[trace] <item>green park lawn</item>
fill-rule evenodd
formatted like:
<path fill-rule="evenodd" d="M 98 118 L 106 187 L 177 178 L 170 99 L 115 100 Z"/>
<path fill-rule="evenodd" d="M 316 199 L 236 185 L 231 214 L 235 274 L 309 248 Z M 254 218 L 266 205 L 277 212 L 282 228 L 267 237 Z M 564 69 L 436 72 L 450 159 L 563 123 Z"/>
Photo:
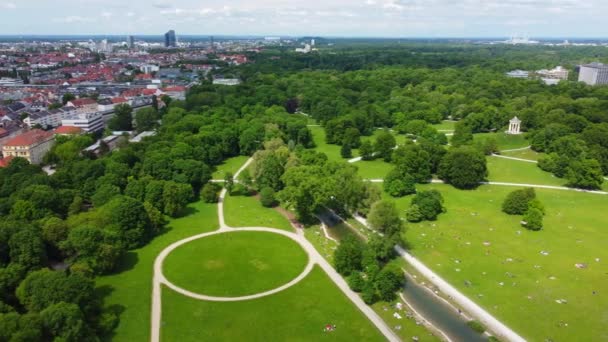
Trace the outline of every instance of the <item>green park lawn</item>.
<path fill-rule="evenodd" d="M 535 232 L 520 227 L 521 216 L 510 216 L 501 212 L 501 204 L 507 194 L 517 188 L 485 185 L 473 191 L 461 191 L 445 184 L 419 185 L 419 189 L 437 189 L 442 193 L 447 211 L 437 221 L 409 224 L 404 237 L 410 245 L 412 253 L 452 284 L 528 340 L 535 341 L 595 341 L 608 340 L 608 332 L 605 328 L 608 323 L 608 278 L 605 265 L 608 259 L 605 248 L 608 238 L 608 216 L 603 213 L 608 204 L 608 196 L 559 190 L 536 189 L 537 196 L 546 207 L 543 230 Z M 395 200 L 403 218 L 412 196 Z M 587 265 L 582 269 L 575 267 L 577 263 Z M 561 304 L 555 301 L 563 299 L 568 302 Z M 549 255 L 541 254 L 545 250 Z"/>
<path fill-rule="evenodd" d="M 394 168 L 394 164 L 388 163 L 381 159 L 374 159 L 376 160 L 366 161 L 363 160 L 353 163 L 353 165 L 357 166 L 359 175 L 364 179 L 384 179 L 389 172 Z"/>
<path fill-rule="evenodd" d="M 163 304 L 161 338 L 165 341 L 291 341 L 384 341 L 383 336 L 331 281 L 323 271 L 316 266 L 310 274 L 299 283 L 290 288 L 273 295 L 253 300 L 232 302 L 218 302 L 200 301 L 180 295 L 167 288 L 163 288 Z M 324 332 L 325 324 L 336 324 L 336 329 L 331 332 Z"/>
<path fill-rule="evenodd" d="M 104 307 L 120 312 L 120 322 L 110 340 L 127 342 L 138 341 L 148 341 L 150 329 L 150 316 L 153 264 L 156 257 L 164 248 L 174 242 L 190 236 L 218 229 L 217 205 L 198 202 L 188 206 L 187 215 L 181 218 L 171 220 L 165 233 L 157 237 L 144 247 L 130 252 L 124 257 L 118 270 L 113 274 L 96 278 L 96 283 L 99 293 L 104 295 Z"/>
<path fill-rule="evenodd" d="M 491 137 L 496 140 L 499 150 L 503 150 L 521 148 L 525 147 L 530 145 L 526 139 L 524 134 L 518 135 L 510 135 L 503 132 L 496 133 L 480 133 L 474 134 L 474 141 L 483 140 Z"/>
<path fill-rule="evenodd" d="M 212 174 L 212 179 L 219 180 L 223 180 L 226 172 L 230 172 L 234 175 L 240 168 L 249 158 L 248 156 L 237 156 L 225 160 L 222 164 L 216 166 L 216 171 Z"/>
<path fill-rule="evenodd" d="M 533 151 L 533 150 L 529 148 L 524 150 L 512 151 L 502 152 L 499 154 L 506 156 L 524 159 L 537 161 L 543 154 L 538 152 Z"/>
<path fill-rule="evenodd" d="M 224 204 L 224 211 L 226 224 L 232 227 L 262 227 L 275 228 L 290 231 L 294 231 L 290 223 L 285 217 L 275 210 L 271 208 L 265 208 L 255 196 L 241 196 L 234 195 L 225 197 Z"/>
<path fill-rule="evenodd" d="M 488 177 L 489 181 L 532 184 L 559 186 L 563 186 L 568 182 L 564 179 L 561 179 L 556 177 L 550 173 L 542 170 L 536 164 L 522 161 L 510 160 L 502 158 L 489 156 L 487 157 Z"/>
<path fill-rule="evenodd" d="M 434 127 L 434 128 L 445 133 L 449 133 L 446 131 L 454 131 L 456 122 L 454 121 L 443 120 L 440 124 L 435 124 L 431 126 Z"/>
<path fill-rule="evenodd" d="M 274 289 L 287 283 L 298 276 L 305 268 L 308 258 L 304 250 L 295 242 L 287 237 L 272 233 L 238 231 L 210 236 L 196 240 L 181 246 L 168 255 L 164 262 L 163 271 L 168 280 L 180 287 L 196 293 L 213 296 L 228 297 L 234 297 L 254 294 Z"/>

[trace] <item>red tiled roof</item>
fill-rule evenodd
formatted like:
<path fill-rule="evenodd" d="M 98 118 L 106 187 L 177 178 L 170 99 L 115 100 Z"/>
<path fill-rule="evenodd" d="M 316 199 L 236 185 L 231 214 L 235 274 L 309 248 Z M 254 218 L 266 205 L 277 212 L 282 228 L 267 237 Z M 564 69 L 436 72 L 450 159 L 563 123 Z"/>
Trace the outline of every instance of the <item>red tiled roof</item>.
<path fill-rule="evenodd" d="M 157 90 L 158 89 L 143 89 L 142 92 L 143 95 L 152 95 L 156 94 Z"/>
<path fill-rule="evenodd" d="M 113 104 L 125 103 L 129 101 L 126 98 L 122 97 L 114 97 L 116 98 L 112 98 L 111 100 Z"/>
<path fill-rule="evenodd" d="M 28 146 L 32 145 L 37 142 L 41 142 L 46 140 L 53 136 L 53 133 L 37 129 L 32 130 L 14 137 L 4 144 L 4 146 Z"/>
<path fill-rule="evenodd" d="M 0 137 L 2 137 L 10 133 L 5 129 L 0 127 Z"/>
<path fill-rule="evenodd" d="M 13 156 L 9 156 L 2 159 L 0 159 L 0 168 L 3 168 L 8 166 L 13 158 Z"/>
<path fill-rule="evenodd" d="M 77 107 L 81 107 L 83 106 L 96 104 L 96 101 L 92 99 L 88 98 L 80 98 L 71 101 L 72 104 Z"/>
<path fill-rule="evenodd" d="M 70 126 L 61 126 L 57 128 L 54 133 L 57 134 L 80 134 L 82 131 L 82 129 L 78 127 Z"/>
<path fill-rule="evenodd" d="M 173 87 L 168 87 L 163 89 L 164 92 L 182 92 L 186 91 L 186 87 L 184 86 L 171 86 Z"/>

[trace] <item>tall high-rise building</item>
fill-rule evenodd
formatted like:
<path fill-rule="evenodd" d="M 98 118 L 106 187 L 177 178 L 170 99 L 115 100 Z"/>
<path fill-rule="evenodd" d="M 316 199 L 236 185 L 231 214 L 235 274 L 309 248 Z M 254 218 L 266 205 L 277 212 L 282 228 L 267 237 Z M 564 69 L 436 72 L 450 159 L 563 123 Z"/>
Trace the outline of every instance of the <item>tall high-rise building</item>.
<path fill-rule="evenodd" d="M 174 30 L 169 30 L 165 35 L 165 47 L 169 48 L 170 47 L 176 47 L 177 45 L 177 43 L 176 34 Z"/>
<path fill-rule="evenodd" d="M 587 84 L 592 85 L 608 84 L 608 65 L 600 63 L 595 62 L 589 64 L 581 65 L 579 75 L 579 82 L 583 82 Z"/>
<path fill-rule="evenodd" d="M 134 37 L 135 36 L 129 35 L 127 38 L 128 47 L 131 49 L 134 48 L 135 44 Z"/>

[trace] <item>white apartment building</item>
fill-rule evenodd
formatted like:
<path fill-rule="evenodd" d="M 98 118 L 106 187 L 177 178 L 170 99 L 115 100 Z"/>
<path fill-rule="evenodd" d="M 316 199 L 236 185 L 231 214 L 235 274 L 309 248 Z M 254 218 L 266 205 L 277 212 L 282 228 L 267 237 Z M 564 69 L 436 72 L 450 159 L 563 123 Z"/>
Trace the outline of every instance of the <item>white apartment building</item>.
<path fill-rule="evenodd" d="M 589 85 L 597 85 L 608 84 L 608 65 L 600 63 L 596 62 L 580 66 L 579 78 L 579 82 L 583 82 Z"/>
<path fill-rule="evenodd" d="M 85 113 L 75 114 L 66 119 L 62 120 L 61 126 L 68 126 L 81 128 L 85 132 L 95 132 L 104 129 L 104 123 L 103 116 L 101 112 L 94 112 L 92 113 Z"/>
<path fill-rule="evenodd" d="M 22 121 L 27 125 L 31 127 L 38 125 L 41 127 L 46 128 L 52 127 L 54 128 L 60 126 L 63 120 L 75 114 L 74 110 L 70 107 L 64 107 L 64 108 L 38 112 L 32 113 L 26 118 Z"/>

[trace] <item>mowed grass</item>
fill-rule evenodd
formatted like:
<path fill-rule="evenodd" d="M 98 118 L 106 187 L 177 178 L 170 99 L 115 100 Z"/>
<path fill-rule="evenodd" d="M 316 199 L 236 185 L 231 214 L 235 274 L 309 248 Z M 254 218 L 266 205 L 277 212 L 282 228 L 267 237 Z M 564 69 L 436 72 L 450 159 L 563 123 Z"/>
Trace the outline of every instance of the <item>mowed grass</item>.
<path fill-rule="evenodd" d="M 364 179 L 384 179 L 389 172 L 394 168 L 394 164 L 388 163 L 381 159 L 374 159 L 376 160 L 366 161 L 363 160 L 353 163 L 358 169 L 359 175 Z"/>
<path fill-rule="evenodd" d="M 445 120 L 438 124 L 434 124 L 431 126 L 440 131 L 443 131 L 444 133 L 448 133 L 448 131 L 454 131 L 455 129 L 456 121 L 451 121 Z"/>
<path fill-rule="evenodd" d="M 150 329 L 150 314 L 153 266 L 155 258 L 165 247 L 178 240 L 200 233 L 212 231 L 218 229 L 217 205 L 198 202 L 188 206 L 189 215 L 170 221 L 168 231 L 157 237 L 144 247 L 140 249 L 128 252 L 121 262 L 120 270 L 114 274 L 96 278 L 96 284 L 99 292 L 106 294 L 104 298 L 104 307 L 110 307 L 120 312 L 120 323 L 109 340 L 129 342 L 136 341 L 148 341 Z"/>
<path fill-rule="evenodd" d="M 304 269 L 308 261 L 308 257 L 304 250 L 295 242 L 287 237 L 273 233 L 238 231 L 210 236 L 196 240 L 181 246 L 168 255 L 164 262 L 163 271 L 168 280 L 180 287 L 201 294 L 225 297 L 234 297 L 254 294 L 270 290 L 285 284 L 298 276 Z"/>
<path fill-rule="evenodd" d="M 290 288 L 273 295 L 253 300 L 233 302 L 218 302 L 200 301 L 183 296 L 164 287 L 163 291 L 163 304 L 161 337 L 163 341 L 197 342 L 202 341 L 384 341 L 383 336 L 331 281 L 319 267 L 315 266 L 312 272 L 299 283 Z M 324 327 L 328 324 L 337 325 L 333 332 L 325 332 Z"/>
<path fill-rule="evenodd" d="M 608 254 L 605 247 L 608 242 L 608 216 L 604 212 L 608 205 L 608 196 L 559 190 L 536 189 L 537 196 L 546 206 L 543 230 L 536 232 L 528 231 L 520 226 L 521 216 L 510 216 L 501 212 L 501 204 L 507 194 L 517 188 L 497 186 L 482 186 L 473 191 L 461 191 L 446 185 L 435 184 L 419 186 L 419 189 L 437 189 L 443 194 L 447 211 L 436 221 L 409 225 L 404 237 L 409 242 L 413 254 L 468 296 L 527 339 L 533 341 L 603 341 L 608 340 L 608 280 L 606 269 Z M 403 218 L 412 196 L 396 200 Z M 587 268 L 579 269 L 575 264 L 584 264 Z M 563 304 L 555 302 L 563 299 L 568 302 Z"/>
<path fill-rule="evenodd" d="M 288 220 L 282 214 L 271 208 L 265 208 L 255 196 L 226 196 L 224 203 L 224 211 L 226 224 L 232 227 L 266 227 L 280 229 L 289 231 L 293 231 L 293 228 Z"/>
<path fill-rule="evenodd" d="M 536 152 L 529 148 L 528 149 L 513 151 L 502 152 L 499 154 L 506 156 L 524 159 L 537 161 L 543 154 L 543 153 Z"/>
<path fill-rule="evenodd" d="M 219 180 L 223 180 L 226 172 L 230 172 L 234 175 L 240 168 L 249 158 L 248 156 L 237 156 L 225 160 L 222 164 L 216 166 L 216 171 L 212 175 L 212 179 Z"/>
<path fill-rule="evenodd" d="M 503 132 L 496 133 L 480 133 L 474 134 L 474 141 L 480 141 L 491 137 L 495 139 L 497 143 L 499 150 L 503 150 L 521 148 L 525 147 L 530 145 L 526 139 L 524 134 L 516 135 L 510 135 Z"/>
<path fill-rule="evenodd" d="M 564 186 L 567 182 L 567 180 L 556 177 L 552 174 L 544 171 L 539 168 L 537 164 L 521 161 L 511 160 L 497 157 L 487 156 L 488 178 L 489 181 L 532 184 L 558 186 Z"/>

